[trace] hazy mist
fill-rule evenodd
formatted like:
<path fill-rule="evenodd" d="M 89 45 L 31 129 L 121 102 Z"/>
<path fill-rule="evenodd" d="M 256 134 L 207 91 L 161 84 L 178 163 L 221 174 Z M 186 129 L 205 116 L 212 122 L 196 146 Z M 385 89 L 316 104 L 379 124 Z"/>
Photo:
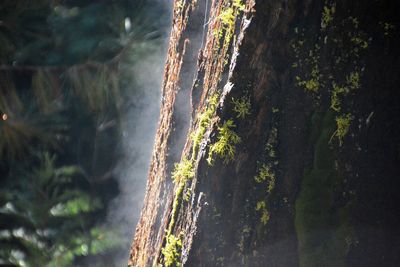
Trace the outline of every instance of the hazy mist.
<path fill-rule="evenodd" d="M 127 67 L 126 72 L 131 72 L 134 82 L 131 87 L 139 88 L 130 98 L 130 103 L 127 114 L 123 114 L 122 121 L 123 128 L 122 141 L 123 158 L 120 163 L 116 171 L 119 183 L 120 193 L 118 197 L 112 202 L 109 208 L 107 223 L 114 229 L 121 231 L 124 243 L 126 243 L 125 250 L 115 255 L 114 262 L 116 266 L 125 266 L 129 255 L 129 249 L 140 214 L 143 202 L 145 192 L 147 176 L 159 115 L 160 105 L 161 87 L 168 43 L 171 19 L 166 19 L 169 24 L 165 26 L 161 33 L 162 36 L 161 45 L 152 48 L 152 52 L 144 56 L 140 56 L 140 62 Z M 172 0 L 164 1 L 159 0 L 165 5 L 169 13 L 167 18 L 171 18 L 172 8 Z"/>

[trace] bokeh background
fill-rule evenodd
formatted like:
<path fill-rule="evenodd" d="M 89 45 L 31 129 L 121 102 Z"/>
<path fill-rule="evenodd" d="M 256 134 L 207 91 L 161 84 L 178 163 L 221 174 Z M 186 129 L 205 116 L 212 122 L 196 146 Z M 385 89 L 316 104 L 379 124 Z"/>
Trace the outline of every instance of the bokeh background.
<path fill-rule="evenodd" d="M 155 0 L 37 0 L 33 1 L 17 0 L 1 0 L 0 8 L 0 266 L 56 266 L 125 266 L 134 229 L 140 213 L 159 109 L 161 84 L 171 17 L 171 1 Z"/>

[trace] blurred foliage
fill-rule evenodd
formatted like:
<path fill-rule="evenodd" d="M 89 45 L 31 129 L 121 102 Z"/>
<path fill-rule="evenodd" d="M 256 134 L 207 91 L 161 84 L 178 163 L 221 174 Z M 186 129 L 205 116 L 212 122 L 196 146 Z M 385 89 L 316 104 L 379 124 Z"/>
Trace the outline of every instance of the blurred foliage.
<path fill-rule="evenodd" d="M 25 262 L 32 266 L 65 266 L 71 263 L 75 256 L 83 256 L 99 252 L 99 247 L 107 248 L 107 244 L 99 244 L 107 241 L 99 235 L 90 218 L 101 214 L 103 207 L 101 199 L 91 190 L 93 187 L 78 166 L 64 166 L 57 168 L 55 164 L 55 157 L 45 153 L 37 156 L 38 165 L 29 171 L 27 169 L 17 168 L 15 173 L 12 173 L 0 191 L 2 208 L 0 209 L 1 227 L 0 243 L 2 248 L 0 256 L 17 265 L 21 265 Z M 93 241 L 97 247 L 89 250 Z M 24 254 L 23 262 L 19 256 L 18 252 Z"/>
<path fill-rule="evenodd" d="M 123 246 L 117 229 L 109 229 L 104 222 L 110 201 L 118 194 L 118 185 L 113 172 L 120 156 L 121 116 L 129 107 L 132 96 L 138 96 L 143 89 L 135 87 L 135 79 L 132 75 L 132 67 L 141 63 L 142 57 L 160 46 L 168 12 L 160 1 L 144 0 L 114 1 L 64 0 L 38 1 L 4 0 L 0 2 L 0 266 L 89 266 L 113 266 L 112 255 Z"/>

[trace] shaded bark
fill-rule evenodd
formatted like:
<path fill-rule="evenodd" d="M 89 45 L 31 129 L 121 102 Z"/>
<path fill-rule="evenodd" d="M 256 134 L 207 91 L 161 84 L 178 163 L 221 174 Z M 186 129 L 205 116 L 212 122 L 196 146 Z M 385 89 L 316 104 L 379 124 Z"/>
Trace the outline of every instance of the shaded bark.
<path fill-rule="evenodd" d="M 175 1 L 173 26 L 162 88 L 163 99 L 144 205 L 131 250 L 129 266 L 250 266 L 395 266 L 399 260 L 400 244 L 398 194 L 399 160 L 399 96 L 397 92 L 399 63 L 398 4 L 394 1 L 326 1 L 246 1 L 242 7 L 238 1 Z M 234 158 L 227 158 L 217 153 L 211 154 L 212 164 L 206 161 L 221 138 L 221 128 L 230 120 L 233 124 L 232 130 L 242 141 L 234 145 Z M 188 158 L 194 175 L 172 184 L 173 164 Z M 244 119 L 238 112 L 237 100 L 249 100 L 250 106 Z M 168 249 L 173 249 L 177 256 L 169 263 Z M 182 244 L 172 245 L 171 235 Z M 223 17 L 231 11 L 234 18 Z M 208 29 L 203 36 L 203 25 Z"/>

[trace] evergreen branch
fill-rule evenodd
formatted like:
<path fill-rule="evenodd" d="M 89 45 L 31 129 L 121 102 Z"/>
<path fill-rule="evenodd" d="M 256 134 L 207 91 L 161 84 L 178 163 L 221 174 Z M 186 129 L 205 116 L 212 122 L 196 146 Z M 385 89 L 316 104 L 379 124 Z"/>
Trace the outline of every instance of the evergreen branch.
<path fill-rule="evenodd" d="M 60 71 L 64 71 L 72 67 L 76 68 L 81 69 L 88 67 L 102 67 L 105 65 L 117 65 L 123 57 L 135 42 L 134 38 L 131 38 L 121 50 L 113 57 L 105 62 L 101 62 L 92 60 L 87 60 L 86 62 L 77 64 L 69 65 L 56 65 L 52 66 L 40 65 L 16 65 L 0 64 L 0 71 L 29 71 L 33 72 L 40 71 L 54 71 L 52 72 Z"/>

